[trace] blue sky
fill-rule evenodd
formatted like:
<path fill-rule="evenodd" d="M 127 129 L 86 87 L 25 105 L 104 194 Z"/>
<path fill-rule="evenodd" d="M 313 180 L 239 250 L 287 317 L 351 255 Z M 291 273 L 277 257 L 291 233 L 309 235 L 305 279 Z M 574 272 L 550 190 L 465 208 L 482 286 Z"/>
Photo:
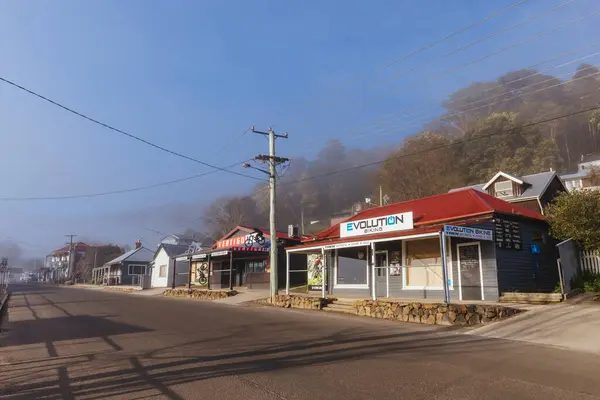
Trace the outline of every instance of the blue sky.
<path fill-rule="evenodd" d="M 280 155 L 311 157 L 328 138 L 338 137 L 349 146 L 367 147 L 398 144 L 411 129 L 352 137 L 360 129 L 384 120 L 384 115 L 407 106 L 423 105 L 410 113 L 440 111 L 433 101 L 474 81 L 492 79 L 498 75 L 598 40 L 598 16 L 474 65 L 434 79 L 428 77 L 600 9 L 594 0 L 579 0 L 533 22 L 399 78 L 390 77 L 549 8 L 562 1 L 530 0 L 452 39 L 351 84 L 351 80 L 500 9 L 514 1 L 346 1 L 302 2 L 280 1 L 57 1 L 51 2 L 10 0 L 0 3 L 0 75 L 105 122 L 169 148 L 217 165 L 228 165 L 267 151 L 264 138 L 241 133 L 251 125 L 290 132 L 290 139 L 278 142 Z M 5 84 L 0 84 L 0 130 L 2 197 L 67 195 L 108 191 L 152 184 L 208 171 L 205 167 L 161 152 L 94 125 Z M 189 182 L 130 194 L 66 201 L 0 202 L 1 233 L 28 242 L 22 246 L 32 254 L 42 254 L 63 244 L 65 234 L 73 232 L 88 240 L 130 243 L 138 236 L 153 244 L 158 235 L 143 228 L 168 232 L 201 215 L 202 206 L 220 195 L 246 192 L 255 182 L 228 174 L 218 173 Z"/>

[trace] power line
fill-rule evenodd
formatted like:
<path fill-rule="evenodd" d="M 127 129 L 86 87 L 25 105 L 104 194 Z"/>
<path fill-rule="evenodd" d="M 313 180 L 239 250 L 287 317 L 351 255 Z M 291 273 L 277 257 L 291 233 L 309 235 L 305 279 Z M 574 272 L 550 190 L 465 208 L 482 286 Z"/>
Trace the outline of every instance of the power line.
<path fill-rule="evenodd" d="M 8 84 L 60 108 L 84 119 L 137 141 L 170 154 L 211 168 L 217 170 L 244 177 L 251 179 L 258 180 L 259 178 L 229 170 L 197 159 L 169 149 L 151 142 L 138 136 L 129 133 L 93 118 L 55 101 L 1 76 L 0 80 Z"/>
<path fill-rule="evenodd" d="M 417 114 L 406 114 L 402 116 L 409 116 L 413 115 L 417 116 L 421 115 L 420 119 L 409 120 L 397 125 L 386 127 L 373 131 L 368 130 L 380 126 L 389 125 L 391 121 L 383 121 L 373 125 L 357 130 L 350 131 L 343 139 L 349 136 L 354 136 L 349 140 L 353 140 L 366 135 L 370 136 L 381 133 L 386 134 L 397 132 L 398 131 L 390 131 L 391 128 L 396 128 L 427 119 L 432 118 L 430 122 L 437 121 L 441 121 L 461 114 L 459 113 L 453 114 L 437 118 L 433 118 L 439 114 L 438 112 L 423 118 L 424 112 Z M 596 52 L 578 58 L 542 71 L 535 72 L 526 76 L 491 87 L 482 91 L 478 94 L 483 94 L 523 80 L 555 70 L 584 60 L 593 57 L 600 55 L 600 52 Z M 529 69 L 563 57 L 588 47 L 593 47 L 599 45 L 600 41 L 592 44 L 541 62 L 523 68 Z M 569 72 L 538 82 L 519 88 L 521 90 L 544 83 L 561 76 L 572 74 Z M 505 93 L 500 94 L 477 100 L 463 105 L 464 107 L 495 98 L 500 96 Z M 471 97 L 466 95 L 449 101 L 446 104 L 451 104 Z M 464 111 L 464 113 L 497 104 L 500 102 L 495 102 L 484 106 Z M 395 113 L 409 109 L 418 108 L 421 106 L 417 105 L 410 107 L 406 107 L 393 113 Z M 529 92 L 512 97 L 512 99 L 528 95 L 535 92 Z M 318 149 L 312 146 L 303 150 L 306 151 Z M 574 81 L 572 79 L 561 83 L 564 84 Z M 538 91 L 549 89 L 549 86 Z M 592 67 L 587 67 L 582 70 L 590 69 Z M 575 78 L 574 80 L 582 79 L 583 78 Z M 438 99 L 431 102 L 442 100 Z"/>
<path fill-rule="evenodd" d="M 140 191 L 178 183 L 195 179 L 218 172 L 217 170 L 210 171 L 182 178 L 145 186 L 127 189 L 109 191 L 76 195 L 56 196 L 34 197 L 1 197 L 0 201 L 29 201 L 52 200 L 61 200 L 74 199 L 89 198 Z M 225 169 L 240 165 L 250 160 L 244 160 L 226 167 L 224 167 Z M 259 179 L 257 180 L 264 181 L 263 179 Z"/>
<path fill-rule="evenodd" d="M 427 76 L 421 79 L 421 81 L 429 81 L 431 80 L 467 67 L 512 49 L 523 45 L 564 29 L 570 26 L 581 22 L 585 20 L 596 16 L 600 14 L 600 10 L 586 15 L 559 26 L 553 29 L 527 38 L 521 41 L 490 53 L 488 53 L 481 57 L 455 67 L 450 68 L 432 75 Z M 404 86 L 400 89 L 384 95 L 373 101 L 377 102 L 387 97 L 392 96 L 413 87 L 417 86 L 419 82 L 415 82 Z M 403 110 L 399 110 L 385 115 L 385 117 L 391 116 L 396 114 Z"/>
<path fill-rule="evenodd" d="M 424 117 L 395 125 L 373 132 L 364 132 L 360 135 L 356 135 L 351 140 L 366 135 L 370 136 L 378 133 L 389 134 L 398 133 L 398 130 L 391 130 L 397 128 L 414 128 L 420 125 L 427 120 L 430 122 L 447 120 L 451 118 L 466 114 L 470 112 L 520 98 L 547 90 L 570 83 L 593 76 L 600 74 L 600 72 L 568 80 L 552 85 L 511 97 L 506 98 L 452 114 L 446 115 L 438 118 L 430 119 L 433 116 Z M 519 89 L 522 90 L 545 83 L 566 75 L 570 75 L 571 71 L 563 74 L 551 77 L 545 80 L 528 85 Z M 502 94 L 491 96 L 487 98 L 478 100 L 465 104 L 465 107 L 496 98 L 504 94 L 503 92 Z M 598 68 L 600 65 L 596 64 L 587 67 L 580 70 L 581 71 Z"/>
<path fill-rule="evenodd" d="M 474 111 L 502 103 L 529 95 L 537 93 L 570 83 L 593 76 L 598 76 L 600 72 L 575 78 L 539 89 L 518 95 L 502 99 L 498 101 L 469 109 L 452 114 L 437 118 L 431 121 L 442 121 Z M 424 121 L 414 120 L 412 121 L 408 121 L 403 124 L 399 124 L 391 127 L 389 129 L 405 127 L 403 128 L 416 127 L 415 124 L 419 125 Z M 541 84 L 556 79 L 556 77 L 552 77 L 547 79 L 522 88 L 523 89 Z M 491 99 L 499 96 L 492 96 L 485 99 L 481 99 L 467 104 L 467 106 L 487 100 Z M 600 65 L 599 63 L 585 68 L 579 71 L 584 71 L 590 69 L 597 69 Z M 392 131 L 388 130 L 386 134 L 397 133 L 398 131 Z M 571 73 L 561 74 L 563 75 L 567 75 Z"/>
<path fill-rule="evenodd" d="M 390 67 L 398 63 L 435 46 L 467 31 L 481 24 L 518 6 L 526 2 L 528 0 L 520 0 L 492 13 L 485 17 L 440 38 L 434 41 L 424 45 L 387 63 L 374 68 L 370 71 L 359 76 L 341 85 L 340 88 L 351 85 L 360 81 L 371 74 Z"/>
<path fill-rule="evenodd" d="M 334 175 L 367 167 L 382 164 L 390 160 L 413 156 L 462 144 L 468 143 L 473 141 L 507 133 L 516 130 L 514 128 L 504 130 L 485 135 L 481 135 L 460 141 L 453 142 L 448 144 L 414 152 L 386 158 L 385 159 L 369 163 L 346 168 L 339 170 L 307 177 L 288 182 L 284 182 L 280 185 L 285 185 L 294 184 L 310 180 Z M 540 124 L 549 122 L 597 110 L 600 110 L 600 106 L 595 107 L 570 113 L 518 126 L 522 129 Z"/>
<path fill-rule="evenodd" d="M 569 0 L 537 14 L 535 14 L 524 20 L 514 24 L 505 27 L 493 33 L 473 41 L 456 49 L 446 53 L 440 56 L 434 57 L 403 72 L 395 74 L 385 80 L 389 80 L 401 77 L 413 72 L 419 71 L 424 67 L 442 59 L 459 53 L 472 47 L 512 30 L 527 24 L 541 17 L 558 10 L 579 0 Z M 381 86 L 381 84 L 375 86 Z"/>

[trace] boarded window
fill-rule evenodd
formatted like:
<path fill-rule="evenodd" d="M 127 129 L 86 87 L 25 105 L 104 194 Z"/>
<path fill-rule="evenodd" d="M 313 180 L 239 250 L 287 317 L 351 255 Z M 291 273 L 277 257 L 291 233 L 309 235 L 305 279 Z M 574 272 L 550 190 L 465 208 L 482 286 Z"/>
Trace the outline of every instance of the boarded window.
<path fill-rule="evenodd" d="M 159 268 L 159 277 L 166 277 L 167 275 L 167 265 L 161 265 Z"/>
<path fill-rule="evenodd" d="M 438 238 L 410 241 L 406 242 L 406 285 L 413 287 L 443 287 L 443 276 L 440 246 L 440 242 Z"/>

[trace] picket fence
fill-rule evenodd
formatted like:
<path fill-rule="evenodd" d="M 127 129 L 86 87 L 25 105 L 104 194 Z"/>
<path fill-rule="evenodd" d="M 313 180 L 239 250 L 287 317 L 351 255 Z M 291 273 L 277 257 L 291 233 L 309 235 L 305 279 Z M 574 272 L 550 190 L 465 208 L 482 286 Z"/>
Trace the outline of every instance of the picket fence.
<path fill-rule="evenodd" d="M 596 274 L 600 274 L 600 251 L 596 250 L 597 251 L 581 251 L 581 267 L 583 271 L 585 271 Z"/>

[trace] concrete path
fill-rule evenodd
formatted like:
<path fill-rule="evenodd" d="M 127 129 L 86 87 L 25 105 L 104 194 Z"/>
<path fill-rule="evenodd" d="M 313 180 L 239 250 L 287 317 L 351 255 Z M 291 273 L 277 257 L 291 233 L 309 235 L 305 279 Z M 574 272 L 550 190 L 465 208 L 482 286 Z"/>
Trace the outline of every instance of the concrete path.
<path fill-rule="evenodd" d="M 525 313 L 507 320 L 472 330 L 468 334 L 492 338 L 507 339 L 553 346 L 568 349 L 587 352 L 600 355 L 600 304 L 559 304 L 561 305 L 543 306 L 532 309 Z"/>
<path fill-rule="evenodd" d="M 224 304 L 235 305 L 239 305 L 265 298 L 269 297 L 269 290 L 249 290 L 247 291 L 241 292 L 234 296 L 222 299 L 214 300 L 214 302 Z"/>

